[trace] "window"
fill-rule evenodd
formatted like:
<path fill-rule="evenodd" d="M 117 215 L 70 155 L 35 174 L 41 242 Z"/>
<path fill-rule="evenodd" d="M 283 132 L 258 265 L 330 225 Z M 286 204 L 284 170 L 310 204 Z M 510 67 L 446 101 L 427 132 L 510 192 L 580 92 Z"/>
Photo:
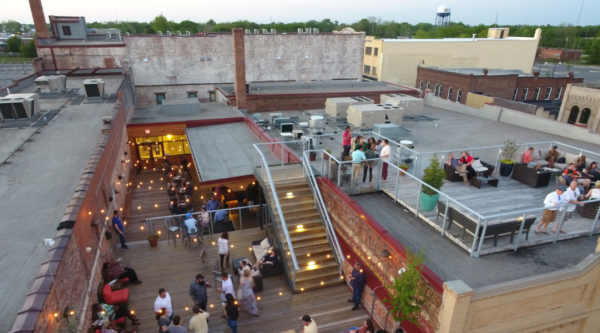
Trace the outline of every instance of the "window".
<path fill-rule="evenodd" d="M 522 96 L 522 100 L 526 100 L 527 98 L 528 92 L 528 88 L 524 88 L 523 91 Z"/>
<path fill-rule="evenodd" d="M 534 100 L 538 100 L 541 88 L 540 87 L 536 87 L 535 93 L 534 96 Z"/>
<path fill-rule="evenodd" d="M 580 120 L 579 122 L 582 124 L 588 124 L 589 119 L 591 114 L 591 110 L 588 108 L 584 108 L 582 111 L 581 115 Z"/>
<path fill-rule="evenodd" d="M 369 65 L 364 65 L 364 73 L 370 74 L 371 68 Z"/>
<path fill-rule="evenodd" d="M 161 105 L 163 101 L 165 98 L 165 94 L 156 94 L 157 105 Z"/>
<path fill-rule="evenodd" d="M 443 94 L 443 87 L 441 84 L 438 91 L 438 97 L 439 97 L 441 98 Z"/>
<path fill-rule="evenodd" d="M 430 88 L 430 84 L 428 81 L 427 86 L 427 90 L 431 89 Z"/>
<path fill-rule="evenodd" d="M 461 99 L 462 91 L 459 89 L 457 92 L 456 102 L 459 103 L 460 103 Z"/>
<path fill-rule="evenodd" d="M 188 93 L 188 98 L 197 98 L 197 93 Z"/>
<path fill-rule="evenodd" d="M 570 124 L 575 124 L 578 116 L 579 114 L 579 107 L 577 106 L 573 106 L 571 109 L 567 122 Z"/>
<path fill-rule="evenodd" d="M 371 55 L 372 53 L 372 47 L 366 47 L 365 50 L 365 54 L 367 55 Z"/>
<path fill-rule="evenodd" d="M 436 96 L 437 98 L 438 94 L 438 90 L 439 86 L 437 83 L 434 87 L 434 96 Z"/>
<path fill-rule="evenodd" d="M 451 87 L 448 89 L 447 100 L 451 100 L 452 94 L 452 87 Z"/>
<path fill-rule="evenodd" d="M 72 35 L 71 31 L 70 26 L 62 26 L 63 35 L 68 36 Z"/>
<path fill-rule="evenodd" d="M 558 87 L 555 97 L 555 100 L 559 100 L 561 98 L 563 87 Z"/>
<path fill-rule="evenodd" d="M 423 81 L 420 81 L 419 85 L 419 89 L 422 90 L 423 88 Z"/>
<path fill-rule="evenodd" d="M 374 48 L 374 56 L 378 56 L 378 48 Z"/>
<path fill-rule="evenodd" d="M 515 101 L 517 100 L 518 92 L 518 88 L 515 88 L 512 100 L 516 100 Z"/>
<path fill-rule="evenodd" d="M 547 87 L 547 88 L 546 92 L 545 97 L 544 99 L 546 100 L 550 100 L 551 93 L 552 91 L 552 87 Z"/>
<path fill-rule="evenodd" d="M 372 67 L 372 75 L 377 75 L 377 68 L 376 67 Z"/>

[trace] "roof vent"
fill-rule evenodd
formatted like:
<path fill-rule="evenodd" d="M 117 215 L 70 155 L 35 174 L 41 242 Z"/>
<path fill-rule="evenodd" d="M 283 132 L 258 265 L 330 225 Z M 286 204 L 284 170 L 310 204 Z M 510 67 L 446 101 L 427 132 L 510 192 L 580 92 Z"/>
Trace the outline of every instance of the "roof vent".
<path fill-rule="evenodd" d="M 106 34 L 107 38 L 105 39 L 110 40 L 112 37 L 110 32 L 106 32 Z"/>
<path fill-rule="evenodd" d="M 166 32 L 167 36 L 171 36 L 173 34 L 169 31 Z"/>
<path fill-rule="evenodd" d="M 116 32 L 116 37 L 119 39 L 117 40 L 122 40 L 121 33 L 120 32 Z"/>
<path fill-rule="evenodd" d="M 160 31 L 158 31 L 158 36 L 163 36 L 163 33 Z"/>
<path fill-rule="evenodd" d="M 313 29 L 310 28 L 306 28 L 305 30 L 305 34 L 311 34 L 311 30 Z"/>
<path fill-rule="evenodd" d="M 125 32 L 125 35 L 129 37 L 130 36 L 130 32 Z"/>
<path fill-rule="evenodd" d="M 268 29 L 262 29 L 262 33 L 264 34 L 268 34 Z"/>
<path fill-rule="evenodd" d="M 303 29 L 302 28 L 298 28 L 297 31 L 298 34 L 303 34 Z"/>
<path fill-rule="evenodd" d="M 259 30 L 258 29 L 254 29 L 254 34 L 259 34 Z"/>
<path fill-rule="evenodd" d="M 183 34 L 179 31 L 177 31 L 177 36 L 181 36 Z"/>
<path fill-rule="evenodd" d="M 191 35 L 190 31 L 186 31 L 186 36 L 191 36 Z"/>
<path fill-rule="evenodd" d="M 271 29 L 270 32 L 272 34 L 276 34 L 276 30 L 275 29 Z"/>
<path fill-rule="evenodd" d="M 319 34 L 319 29 L 317 28 L 313 28 L 313 34 Z"/>
<path fill-rule="evenodd" d="M 249 29 L 245 29 L 245 34 L 251 34 L 251 31 Z"/>

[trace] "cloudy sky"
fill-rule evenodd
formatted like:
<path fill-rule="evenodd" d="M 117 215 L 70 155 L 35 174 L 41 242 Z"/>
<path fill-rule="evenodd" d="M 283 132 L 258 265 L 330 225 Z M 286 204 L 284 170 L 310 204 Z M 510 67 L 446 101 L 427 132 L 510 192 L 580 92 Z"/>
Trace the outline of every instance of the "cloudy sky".
<path fill-rule="evenodd" d="M 271 21 L 286 22 L 306 21 L 311 19 L 320 20 L 327 18 L 342 23 L 351 23 L 369 16 L 379 17 L 383 20 L 414 23 L 425 22 L 433 23 L 438 5 L 448 5 L 452 11 L 452 21 L 459 21 L 472 25 L 481 23 L 486 24 L 494 23 L 498 14 L 498 24 L 530 24 L 539 25 L 567 23 L 576 24 L 582 0 L 565 1 L 561 0 L 505 0 L 492 3 L 484 0 L 454 0 L 450 1 L 434 0 L 375 0 L 371 1 L 359 0 L 235 0 L 213 1 L 183 0 L 168 1 L 164 0 L 112 0 L 92 1 L 54 0 L 42 0 L 45 15 L 84 16 L 88 22 L 113 20 L 149 21 L 162 12 L 171 21 L 191 20 L 198 22 L 205 22 L 210 19 L 221 21 L 247 20 L 266 23 Z M 25 0 L 4 1 L 0 8 L 0 21 L 12 19 L 25 23 L 32 23 L 29 2 Z M 600 0 L 585 0 L 579 25 L 600 25 Z"/>

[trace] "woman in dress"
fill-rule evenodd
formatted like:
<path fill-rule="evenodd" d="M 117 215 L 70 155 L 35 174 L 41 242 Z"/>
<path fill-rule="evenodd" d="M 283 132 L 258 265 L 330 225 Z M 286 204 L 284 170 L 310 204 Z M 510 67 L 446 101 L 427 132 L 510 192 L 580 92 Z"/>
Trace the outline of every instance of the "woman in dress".
<path fill-rule="evenodd" d="M 222 272 L 224 269 L 224 260 L 226 265 L 228 268 L 229 266 L 229 256 L 228 258 L 229 252 L 228 238 L 228 234 L 227 232 L 223 232 L 221 236 L 217 241 L 218 245 L 218 250 L 220 258 L 220 265 Z"/>
<path fill-rule="evenodd" d="M 594 189 L 590 189 L 586 195 L 584 196 L 589 199 L 592 200 L 600 199 L 600 181 L 596 181 L 595 183 L 595 187 Z"/>
<path fill-rule="evenodd" d="M 255 295 L 253 291 L 254 283 L 249 269 L 243 271 L 243 276 L 240 281 L 241 295 L 242 295 L 241 304 L 243 309 L 244 309 L 254 316 L 258 316 L 259 314 L 257 307 Z"/>

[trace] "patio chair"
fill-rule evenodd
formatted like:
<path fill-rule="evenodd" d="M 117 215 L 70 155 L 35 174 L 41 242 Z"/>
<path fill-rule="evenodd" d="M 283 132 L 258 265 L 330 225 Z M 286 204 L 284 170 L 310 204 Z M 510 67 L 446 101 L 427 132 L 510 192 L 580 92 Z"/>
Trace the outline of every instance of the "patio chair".
<path fill-rule="evenodd" d="M 206 251 L 207 250 L 201 250 L 200 255 L 201 264 L 205 270 L 212 264 L 210 263 L 214 263 L 214 265 L 213 269 L 218 268 L 219 259 L 209 259 L 207 254 Z"/>
<path fill-rule="evenodd" d="M 192 247 L 192 243 L 194 243 L 194 241 L 199 249 L 200 247 L 200 243 L 199 234 L 197 229 L 192 229 L 192 232 L 188 231 L 187 230 L 188 236 L 186 240 L 186 247 L 188 240 L 190 243 L 190 250 Z"/>
<path fill-rule="evenodd" d="M 171 235 L 172 235 L 174 242 L 175 247 L 176 245 L 176 241 L 175 232 L 180 230 L 180 227 L 175 225 L 173 218 L 166 218 L 165 220 L 165 224 L 169 234 L 168 235 L 168 244 L 170 244 Z"/>

